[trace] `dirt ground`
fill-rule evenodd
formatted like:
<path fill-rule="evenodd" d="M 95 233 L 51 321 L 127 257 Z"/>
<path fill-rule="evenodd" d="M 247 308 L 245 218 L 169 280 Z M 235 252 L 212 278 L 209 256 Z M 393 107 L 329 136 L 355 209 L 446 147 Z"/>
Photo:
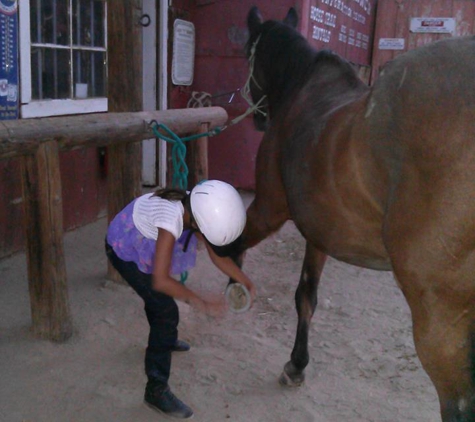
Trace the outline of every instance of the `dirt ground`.
<path fill-rule="evenodd" d="M 311 359 L 306 372 L 307 378 L 303 387 L 292 389 L 280 387 L 278 378 L 290 354 L 295 335 L 296 317 L 293 300 L 303 258 L 304 242 L 290 221 L 277 233 L 248 252 L 244 268 L 258 286 L 258 298 L 252 309 L 243 314 L 229 314 L 218 320 L 209 318 L 181 304 L 180 337 L 192 343 L 191 351 L 173 355 L 171 384 L 173 391 L 195 410 L 194 420 L 201 422 L 411 422 L 429 422 L 440 421 L 436 394 L 414 351 L 408 308 L 391 274 L 360 269 L 330 259 L 325 267 L 319 294 L 319 302 L 310 332 L 309 344 Z M 37 340 L 29 333 L 30 315 L 25 255 L 18 254 L 0 262 L 0 422 L 130 422 L 161 421 L 163 417 L 142 405 L 144 384 L 143 359 L 147 336 L 147 324 L 140 300 L 130 288 L 106 280 L 106 259 L 102 249 L 107 220 L 103 218 L 95 223 L 66 234 L 65 241 L 70 300 L 75 332 L 68 342 L 60 344 Z M 190 274 L 187 284 L 192 289 L 223 292 L 228 280 L 211 265 L 204 250 L 200 248 L 197 266 Z"/>

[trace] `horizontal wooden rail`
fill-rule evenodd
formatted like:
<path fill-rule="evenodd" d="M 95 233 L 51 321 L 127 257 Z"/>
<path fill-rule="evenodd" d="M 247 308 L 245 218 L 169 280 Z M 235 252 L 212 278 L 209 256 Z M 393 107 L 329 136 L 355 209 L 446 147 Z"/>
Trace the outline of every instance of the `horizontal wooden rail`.
<path fill-rule="evenodd" d="M 62 188 L 59 151 L 87 147 L 108 146 L 109 161 L 108 174 L 108 218 L 112 218 L 120 209 L 141 192 L 141 154 L 135 142 L 155 137 L 149 123 L 154 120 L 168 127 L 179 136 L 202 133 L 225 124 L 228 116 L 225 110 L 219 107 L 193 109 L 181 109 L 149 112 L 107 113 L 9 121 L 0 121 L 0 160 L 19 157 L 21 161 L 27 262 L 33 333 L 38 337 L 60 342 L 67 340 L 72 334 L 73 327 L 69 304 L 63 242 Z M 207 153 L 202 138 L 193 157 L 202 157 Z M 197 177 L 206 177 L 206 168 L 196 166 Z"/>
<path fill-rule="evenodd" d="M 166 125 L 174 132 L 180 135 L 197 132 L 203 123 L 207 123 L 211 129 L 225 124 L 228 116 L 225 110 L 219 107 L 208 107 L 206 108 L 183 109 L 143 112 L 104 113 L 35 119 L 26 119 L 6 121 L 0 121 L 0 160 L 34 153 L 41 143 L 57 140 L 60 150 L 68 150 L 80 147 L 97 146 L 103 146 L 125 142 L 133 142 L 154 137 L 149 124 L 153 120 Z"/>

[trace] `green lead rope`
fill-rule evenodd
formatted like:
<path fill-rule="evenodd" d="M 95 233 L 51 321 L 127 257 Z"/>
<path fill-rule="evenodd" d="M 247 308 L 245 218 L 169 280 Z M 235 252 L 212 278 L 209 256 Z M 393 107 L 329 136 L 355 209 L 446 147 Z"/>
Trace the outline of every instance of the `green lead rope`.
<path fill-rule="evenodd" d="M 210 131 L 181 138 L 165 125 L 157 123 L 154 119 L 150 124 L 154 134 L 157 138 L 169 143 L 172 143 L 172 163 L 173 169 L 172 186 L 185 190 L 187 189 L 187 184 L 189 171 L 185 160 L 186 158 L 186 147 L 185 142 L 194 140 L 208 136 L 213 136 L 220 133 L 223 130 L 220 128 L 216 128 Z M 161 132 L 166 132 L 166 136 Z"/>
<path fill-rule="evenodd" d="M 213 136 L 220 133 L 222 129 L 220 128 L 216 128 L 210 131 L 181 138 L 165 125 L 153 120 L 150 125 L 156 138 L 172 144 L 172 164 L 173 168 L 172 185 L 183 190 L 187 189 L 189 169 L 186 163 L 186 147 L 185 142 L 201 138 L 207 136 Z M 180 274 L 180 282 L 184 284 L 188 276 L 188 272 L 185 271 Z M 191 234 L 186 243 L 187 247 L 191 236 Z M 166 135 L 162 134 L 166 131 Z"/>

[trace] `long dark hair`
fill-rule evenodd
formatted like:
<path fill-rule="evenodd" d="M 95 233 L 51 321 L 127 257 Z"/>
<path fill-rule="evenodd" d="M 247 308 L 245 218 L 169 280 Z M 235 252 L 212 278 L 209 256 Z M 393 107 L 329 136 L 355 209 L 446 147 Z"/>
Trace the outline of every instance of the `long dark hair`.
<path fill-rule="evenodd" d="M 184 206 L 188 206 L 189 202 L 189 194 L 185 190 L 177 188 L 159 188 L 154 192 L 153 196 L 156 196 L 168 200 L 181 201 Z"/>

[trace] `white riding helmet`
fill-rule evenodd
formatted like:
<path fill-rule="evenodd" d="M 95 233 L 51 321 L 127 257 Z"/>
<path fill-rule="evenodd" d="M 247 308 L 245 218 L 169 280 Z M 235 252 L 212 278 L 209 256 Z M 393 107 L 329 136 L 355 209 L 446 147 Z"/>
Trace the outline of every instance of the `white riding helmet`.
<path fill-rule="evenodd" d="M 225 182 L 217 180 L 209 180 L 199 184 L 192 189 L 190 196 L 190 203 L 193 216 L 201 232 L 212 245 L 219 246 L 223 246 L 229 244 L 238 238 L 241 234 L 244 228 L 246 220 L 246 211 L 241 197 L 235 188 Z"/>

